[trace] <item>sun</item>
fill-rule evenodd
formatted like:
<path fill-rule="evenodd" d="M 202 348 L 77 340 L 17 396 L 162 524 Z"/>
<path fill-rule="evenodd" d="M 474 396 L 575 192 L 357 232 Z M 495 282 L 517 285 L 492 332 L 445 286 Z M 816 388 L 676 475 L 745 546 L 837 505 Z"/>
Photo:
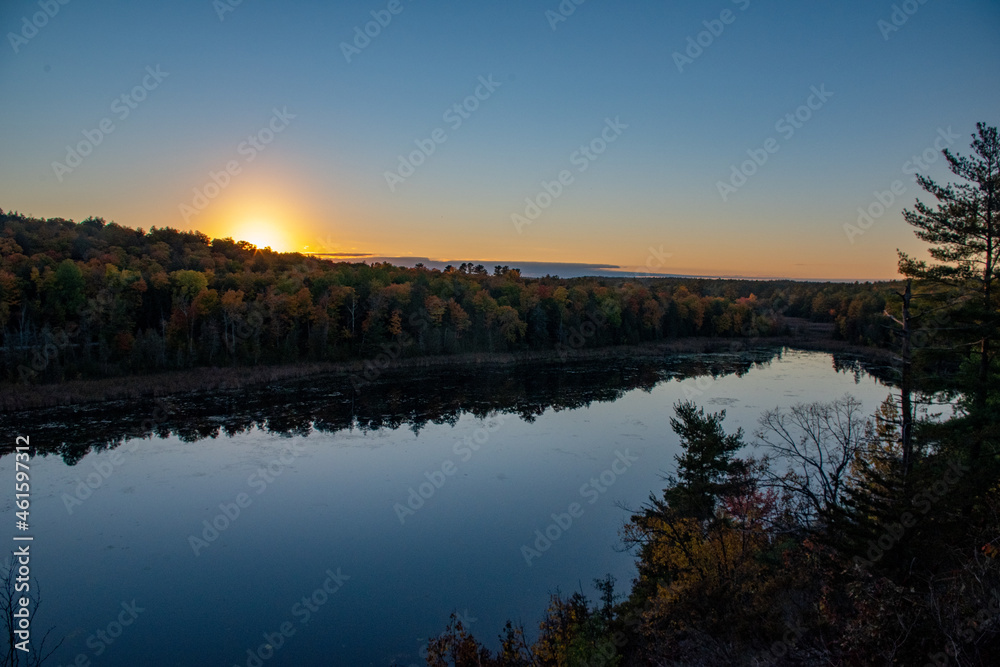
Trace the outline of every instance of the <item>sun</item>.
<path fill-rule="evenodd" d="M 277 252 L 285 252 L 288 247 L 287 236 L 279 223 L 263 219 L 253 219 L 238 225 L 237 230 L 234 236 L 237 240 L 244 240 L 262 249 L 268 247 Z"/>

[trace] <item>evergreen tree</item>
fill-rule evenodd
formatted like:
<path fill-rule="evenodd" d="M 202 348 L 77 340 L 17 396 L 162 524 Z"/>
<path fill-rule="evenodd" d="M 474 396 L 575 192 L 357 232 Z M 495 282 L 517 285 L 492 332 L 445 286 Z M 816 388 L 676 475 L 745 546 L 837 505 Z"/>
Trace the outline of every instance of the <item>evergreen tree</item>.
<path fill-rule="evenodd" d="M 973 156 L 954 155 L 946 148 L 943 152 L 950 169 L 962 182 L 940 185 L 924 175 L 917 175 L 919 185 L 938 200 L 936 207 L 917 201 L 914 209 L 904 211 L 905 220 L 915 228 L 917 237 L 931 244 L 929 253 L 936 263 L 914 259 L 905 253 L 899 252 L 899 271 L 904 275 L 943 288 L 942 294 L 951 302 L 951 317 L 943 327 L 956 346 L 966 345 L 975 351 L 970 360 L 975 366 L 974 376 L 965 382 L 970 397 L 967 406 L 974 428 L 981 436 L 972 438 L 969 452 L 973 462 L 980 458 L 987 423 L 995 420 L 989 412 L 990 388 L 995 385 L 995 352 L 993 343 L 998 332 L 998 296 L 996 286 L 1000 273 L 1000 137 L 996 128 L 979 123 L 971 145 Z"/>
<path fill-rule="evenodd" d="M 743 463 L 733 457 L 744 445 L 742 428 L 731 434 L 727 434 L 722 427 L 726 414 L 725 410 L 707 415 L 691 401 L 680 401 L 674 407 L 676 416 L 670 419 L 671 426 L 680 438 L 683 452 L 675 457 L 677 464 L 676 478 L 664 493 L 664 498 L 668 505 L 683 516 L 703 520 L 712 519 L 719 498 L 737 491 L 739 473 L 743 470 Z"/>

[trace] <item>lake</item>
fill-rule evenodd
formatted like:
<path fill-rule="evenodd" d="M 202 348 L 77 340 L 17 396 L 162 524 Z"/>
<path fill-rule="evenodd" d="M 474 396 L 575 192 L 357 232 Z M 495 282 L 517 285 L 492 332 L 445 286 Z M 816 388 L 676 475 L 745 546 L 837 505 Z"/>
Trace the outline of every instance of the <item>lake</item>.
<path fill-rule="evenodd" d="M 629 512 L 661 488 L 680 446 L 669 425 L 673 403 L 689 397 L 710 411 L 727 410 L 726 429 L 752 432 L 762 410 L 854 395 L 870 414 L 891 391 L 884 370 L 827 353 L 764 349 L 752 351 L 670 356 L 663 359 L 384 373 L 376 382 L 356 389 L 342 376 L 319 377 L 245 390 L 202 392 L 168 400 L 55 409 L 2 417 L 6 436 L 26 435 L 39 450 L 32 460 L 32 571 L 41 586 L 42 604 L 33 625 L 36 641 L 46 627 L 65 640 L 48 665 L 356 665 L 423 664 L 420 654 L 428 636 L 442 632 L 452 611 L 460 613 L 472 631 L 491 646 L 507 618 L 522 623 L 533 637 L 552 592 L 596 594 L 592 580 L 612 573 L 625 593 L 635 572 L 632 555 L 621 550 L 617 535 Z M 0 474 L 13 485 L 13 457 L 9 450 L 0 460 Z M 14 527 L 13 492 L 3 495 L 3 521 Z"/>

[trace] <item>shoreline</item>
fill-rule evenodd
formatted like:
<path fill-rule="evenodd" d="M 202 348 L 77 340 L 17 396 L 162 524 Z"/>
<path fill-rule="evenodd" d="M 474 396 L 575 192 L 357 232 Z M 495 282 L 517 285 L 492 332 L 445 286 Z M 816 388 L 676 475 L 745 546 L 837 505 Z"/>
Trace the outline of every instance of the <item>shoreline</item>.
<path fill-rule="evenodd" d="M 890 359 L 889 350 L 859 346 L 840 341 L 806 336 L 779 336 L 753 339 L 685 338 L 649 343 L 583 349 L 566 352 L 551 350 L 510 353 L 472 353 L 410 357 L 392 360 L 384 369 L 378 370 L 374 359 L 339 362 L 313 362 L 262 366 L 222 367 L 202 367 L 149 374 L 87 380 L 74 380 L 53 384 L 0 386 L 0 411 L 7 413 L 102 402 L 156 398 L 197 391 L 227 390 L 324 374 L 339 374 L 357 376 L 374 367 L 377 371 L 374 381 L 385 372 L 415 369 L 432 369 L 453 366 L 512 366 L 536 363 L 570 363 L 588 361 L 656 358 L 664 354 L 736 352 L 757 347 L 786 347 L 812 351 L 855 354 L 876 361 Z"/>

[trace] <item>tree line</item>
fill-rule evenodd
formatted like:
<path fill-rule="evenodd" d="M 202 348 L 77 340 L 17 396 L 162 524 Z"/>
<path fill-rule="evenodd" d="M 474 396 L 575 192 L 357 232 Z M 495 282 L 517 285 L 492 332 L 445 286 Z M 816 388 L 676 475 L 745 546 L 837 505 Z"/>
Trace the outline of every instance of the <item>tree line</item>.
<path fill-rule="evenodd" d="M 921 175 L 917 183 L 936 200 L 904 211 L 904 218 L 929 245 L 930 262 L 899 253 L 899 269 L 905 281 L 887 292 L 886 320 L 893 322 L 889 344 L 896 353 L 896 391 L 870 416 L 849 396 L 827 404 L 802 404 L 762 413 L 752 437 L 725 428 L 725 411 L 710 414 L 688 400 L 676 403 L 671 424 L 683 448 L 664 490 L 630 512 L 620 535 L 636 556 L 639 574 L 626 593 L 616 593 L 614 579 L 596 580 L 597 602 L 579 593 L 553 596 L 532 642 L 522 626 L 505 626 L 494 651 L 472 636 L 457 617 L 429 645 L 426 662 L 433 667 L 699 665 L 994 665 L 1000 652 L 1000 368 L 997 358 L 1000 315 L 1000 139 L 996 128 L 978 124 L 969 157 L 942 151 L 957 182 L 941 185 Z"/>
<path fill-rule="evenodd" d="M 442 270 L 398 267 L 385 263 L 339 263 L 298 253 L 281 253 L 230 238 L 210 239 L 205 234 L 166 228 L 135 229 L 97 218 L 83 220 L 39 219 L 0 210 L 0 378 L 8 382 L 47 382 L 199 367 L 371 359 L 390 350 L 396 356 L 552 350 L 564 355 L 580 349 L 691 337 L 762 338 L 789 333 L 789 317 L 832 325 L 834 338 L 867 345 L 887 345 L 891 339 L 884 312 L 894 284 L 732 280 L 522 277 L 518 268 L 464 264 Z"/>

